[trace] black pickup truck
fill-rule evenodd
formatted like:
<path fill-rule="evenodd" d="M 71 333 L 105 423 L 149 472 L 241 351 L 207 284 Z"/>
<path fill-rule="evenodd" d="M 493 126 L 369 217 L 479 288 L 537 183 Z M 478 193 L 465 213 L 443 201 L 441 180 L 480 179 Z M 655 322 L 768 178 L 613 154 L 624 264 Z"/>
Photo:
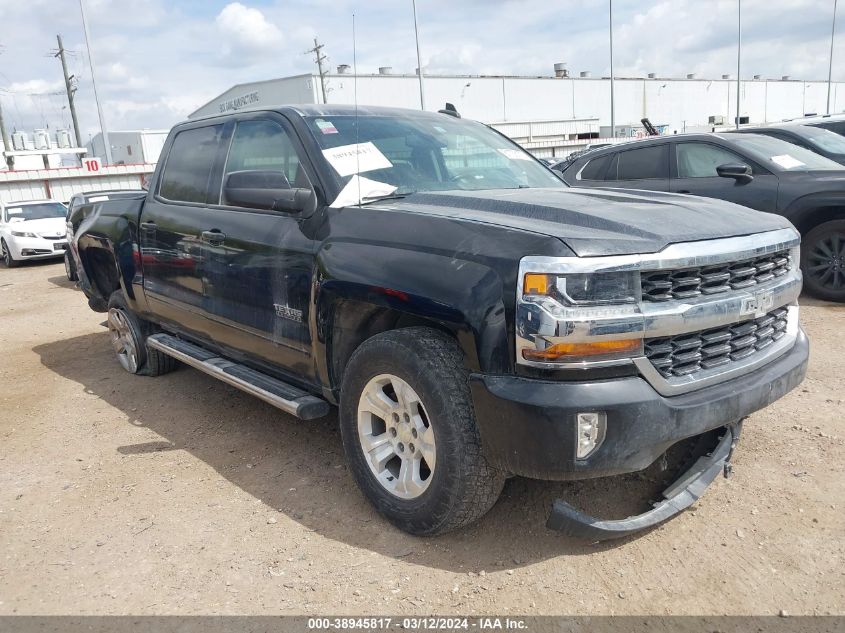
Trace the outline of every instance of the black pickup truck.
<path fill-rule="evenodd" d="M 349 469 L 366 497 L 394 524 L 413 534 L 436 534 L 468 524 L 489 511 L 509 475 L 551 480 L 581 479 L 641 471 L 682 441 L 707 439 L 707 445 L 646 513 L 620 520 L 592 518 L 559 499 L 552 508 L 548 526 L 592 541 L 617 537 L 657 524 L 692 504 L 719 473 L 727 474 L 743 418 L 780 398 L 804 379 L 809 345 L 798 321 L 799 235 L 786 219 L 720 201 L 666 193 L 573 189 L 515 144 L 486 126 L 451 115 L 380 108 L 309 105 L 245 112 L 187 122 L 172 129 L 147 192 L 74 206 L 68 222 L 71 253 L 91 309 L 106 313 L 117 360 L 130 373 L 159 376 L 184 362 L 302 419 L 324 416 L 336 404 Z"/>

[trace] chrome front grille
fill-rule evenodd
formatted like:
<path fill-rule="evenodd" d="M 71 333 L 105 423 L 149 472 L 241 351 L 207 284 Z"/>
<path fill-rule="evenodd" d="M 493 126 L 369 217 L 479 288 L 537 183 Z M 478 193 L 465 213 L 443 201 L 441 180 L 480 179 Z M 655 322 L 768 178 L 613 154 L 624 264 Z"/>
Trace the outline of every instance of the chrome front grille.
<path fill-rule="evenodd" d="M 646 272 L 641 273 L 642 299 L 648 302 L 661 302 L 676 299 L 689 299 L 704 295 L 714 295 L 758 285 L 788 274 L 792 263 L 789 251 L 785 251 L 738 262 L 683 269 Z"/>
<path fill-rule="evenodd" d="M 745 359 L 767 348 L 786 334 L 788 319 L 788 308 L 780 307 L 758 318 L 720 327 L 668 337 L 645 339 L 645 355 L 658 372 L 666 379 L 676 376 L 689 376 L 701 370 L 725 366 L 726 369 L 732 362 Z"/>

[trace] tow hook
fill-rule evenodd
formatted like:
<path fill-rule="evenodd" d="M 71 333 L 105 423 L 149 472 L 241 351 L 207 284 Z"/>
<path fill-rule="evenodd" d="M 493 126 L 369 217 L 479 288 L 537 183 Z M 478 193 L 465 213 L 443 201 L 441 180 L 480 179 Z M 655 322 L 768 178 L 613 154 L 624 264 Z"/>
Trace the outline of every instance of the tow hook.
<path fill-rule="evenodd" d="M 738 443 L 739 437 L 741 431 L 743 419 L 738 422 L 728 425 L 729 433 L 730 431 L 732 437 L 729 451 L 723 466 L 723 475 L 725 479 L 731 478 L 732 472 L 732 468 L 731 457 Z"/>

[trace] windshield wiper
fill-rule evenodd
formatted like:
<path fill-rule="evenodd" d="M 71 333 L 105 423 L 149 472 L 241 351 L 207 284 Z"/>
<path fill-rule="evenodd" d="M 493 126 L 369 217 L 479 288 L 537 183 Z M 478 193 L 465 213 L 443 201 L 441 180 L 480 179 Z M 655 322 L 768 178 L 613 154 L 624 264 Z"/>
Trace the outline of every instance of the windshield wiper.
<path fill-rule="evenodd" d="M 379 196 L 362 196 L 360 204 L 362 205 L 393 199 L 404 199 L 408 194 L 398 194 L 392 193 L 388 194 Z"/>

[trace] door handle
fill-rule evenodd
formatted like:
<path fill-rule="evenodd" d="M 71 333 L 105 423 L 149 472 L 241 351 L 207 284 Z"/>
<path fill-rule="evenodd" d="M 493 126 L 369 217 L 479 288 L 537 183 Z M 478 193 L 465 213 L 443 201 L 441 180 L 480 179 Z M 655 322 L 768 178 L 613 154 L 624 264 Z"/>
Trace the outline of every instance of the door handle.
<path fill-rule="evenodd" d="M 686 194 L 690 194 L 690 191 L 688 190 L 680 190 L 676 193 Z"/>
<path fill-rule="evenodd" d="M 217 229 L 212 229 L 214 230 L 202 231 L 201 236 L 201 240 L 212 245 L 218 245 L 223 243 L 225 239 L 226 235 Z"/>
<path fill-rule="evenodd" d="M 155 222 L 142 222 L 140 225 L 142 231 L 149 233 L 155 232 L 157 227 Z"/>

